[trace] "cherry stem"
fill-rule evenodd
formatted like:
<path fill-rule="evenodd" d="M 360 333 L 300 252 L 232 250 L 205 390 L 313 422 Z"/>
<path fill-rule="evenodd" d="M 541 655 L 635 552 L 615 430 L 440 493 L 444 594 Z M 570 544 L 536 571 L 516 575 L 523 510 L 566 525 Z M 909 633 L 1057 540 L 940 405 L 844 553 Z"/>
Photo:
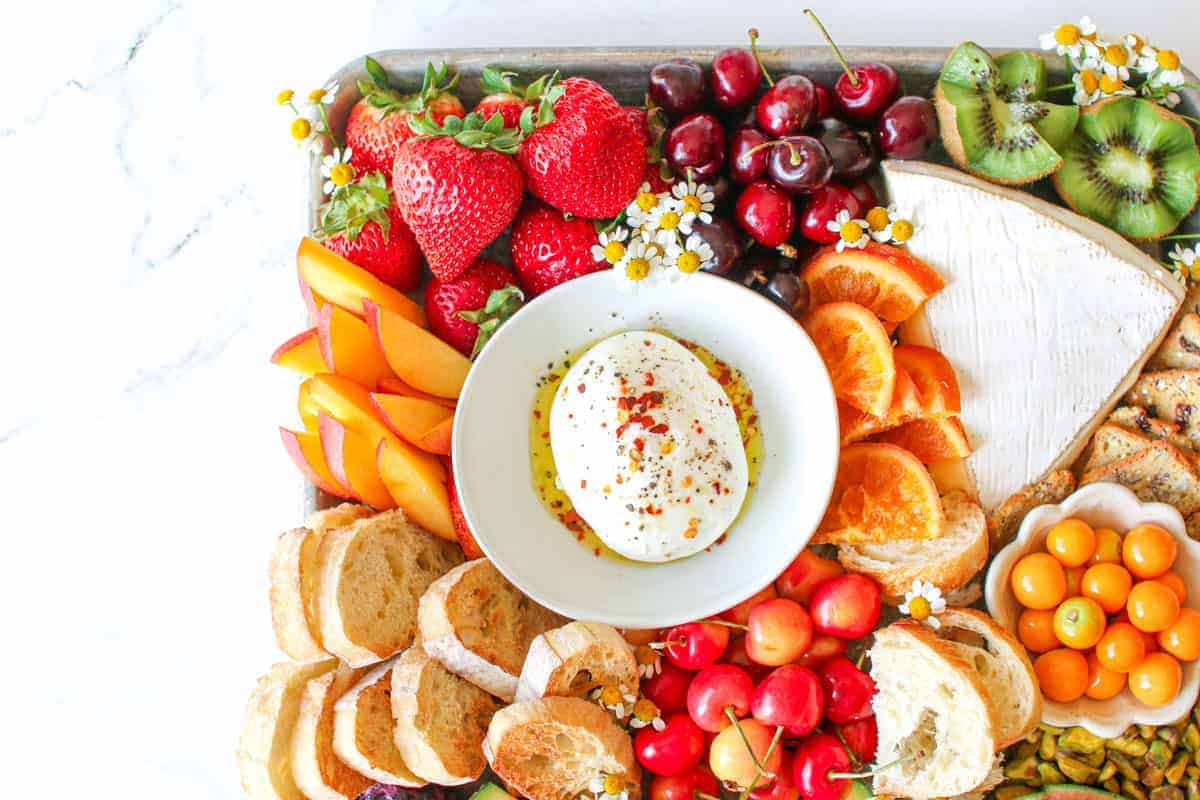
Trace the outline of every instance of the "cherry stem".
<path fill-rule="evenodd" d="M 770 773 L 766 773 L 762 770 L 758 769 L 754 778 L 749 785 L 739 794 L 739 800 L 745 800 L 749 795 L 757 786 L 761 778 L 769 774 L 772 778 L 776 777 Z M 769 762 L 773 753 L 781 739 L 783 731 L 783 726 L 777 726 L 775 732 L 763 759 Z"/>
<path fill-rule="evenodd" d="M 868 771 L 853 773 L 844 773 L 831 771 L 827 773 L 827 779 L 832 780 L 846 779 L 851 780 L 872 777 L 887 769 L 898 764 L 911 760 L 914 757 L 910 755 L 898 758 L 890 762 L 876 767 L 872 770 Z"/>
<path fill-rule="evenodd" d="M 774 777 L 773 773 L 768 772 L 755 753 L 751 744 L 740 726 L 740 722 L 735 714 L 732 706 L 726 706 L 723 710 L 725 715 L 731 722 L 738 733 L 752 759 L 757 771 L 762 775 Z"/>
<path fill-rule="evenodd" d="M 693 789 L 693 796 L 694 800 L 721 800 L 721 798 L 708 794 L 697 789 Z"/>
<path fill-rule="evenodd" d="M 757 46 L 757 40 L 759 36 L 759 31 L 755 28 L 751 28 L 748 32 L 750 40 L 750 46 L 752 54 L 758 66 L 768 85 L 774 87 L 774 82 L 762 61 L 759 54 Z"/>
<path fill-rule="evenodd" d="M 835 44 L 827 30 L 813 11 L 806 8 L 803 13 L 811 19 L 833 51 L 835 56 L 854 88 L 858 88 L 861 83 L 850 67 L 837 45 Z"/>
<path fill-rule="evenodd" d="M 1066 83 L 1053 86 L 1049 87 L 1045 89 L 1045 93 L 1064 90 L 1073 88 L 1075 84 L 1071 83 Z"/>
<path fill-rule="evenodd" d="M 748 626 L 741 624 L 724 620 L 716 619 L 708 619 L 702 621 L 702 624 L 710 624 L 732 628 L 747 631 L 749 630 Z"/>
<path fill-rule="evenodd" d="M 686 646 L 687 640 L 685 636 L 680 636 L 679 638 L 672 640 L 651 642 L 648 646 L 656 650 L 660 650 L 675 646 L 681 647 Z"/>

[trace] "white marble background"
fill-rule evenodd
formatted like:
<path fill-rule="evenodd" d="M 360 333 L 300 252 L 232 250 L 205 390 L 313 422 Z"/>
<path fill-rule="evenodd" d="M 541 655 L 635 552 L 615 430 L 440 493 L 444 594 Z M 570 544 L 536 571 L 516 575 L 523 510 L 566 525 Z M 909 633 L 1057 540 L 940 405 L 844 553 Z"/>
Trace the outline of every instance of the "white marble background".
<path fill-rule="evenodd" d="M 195 799 L 239 796 L 232 752 L 243 704 L 257 674 L 275 659 L 263 578 L 273 533 L 300 521 L 299 479 L 279 445 L 275 425 L 292 421 L 294 379 L 266 363 L 272 347 L 296 329 L 301 316 L 291 258 L 303 225 L 302 176 L 273 95 L 285 85 L 305 90 L 360 53 L 390 47 L 735 43 L 753 23 L 771 44 L 813 44 L 818 39 L 793 2 L 698 0 L 686 3 L 435 0 L 407 3 L 216 0 L 114 0 L 9 5 L 0 22 L 0 74 L 6 75 L 0 133 L 5 238 L 0 283 L 0 495 L 3 499 L 0 604 L 6 627 L 0 720 L 6 731 L 4 795 Z M 922 4 L 818 2 L 829 28 L 846 44 L 950 44 L 969 36 L 987 44 L 1034 45 L 1036 33 L 1067 17 L 1090 13 L 1106 28 L 1146 32 L 1179 49 L 1194 68 L 1200 63 L 1200 15 L 1193 0 L 1082 5 L 931 0 Z"/>

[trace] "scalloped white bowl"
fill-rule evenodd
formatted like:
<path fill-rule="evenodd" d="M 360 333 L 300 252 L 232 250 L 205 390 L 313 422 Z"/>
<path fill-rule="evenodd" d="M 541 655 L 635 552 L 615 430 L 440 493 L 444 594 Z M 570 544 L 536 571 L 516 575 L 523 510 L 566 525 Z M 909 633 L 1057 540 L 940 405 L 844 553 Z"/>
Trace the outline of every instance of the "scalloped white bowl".
<path fill-rule="evenodd" d="M 801 326 L 770 301 L 732 281 L 701 273 L 670 285 L 644 287 L 635 293 L 622 292 L 610 271 L 576 278 L 534 299 L 501 328 L 478 356 L 460 396 L 454 428 L 453 459 L 456 485 L 463 511 L 485 554 L 512 583 L 541 604 L 568 617 L 636 628 L 659 628 L 710 616 L 741 602 L 773 581 L 804 547 L 822 518 L 832 490 L 839 452 L 837 413 L 831 383 L 820 356 Z M 759 482 L 725 542 L 687 558 L 658 565 L 598 557 L 578 542 L 542 504 L 533 486 L 530 463 L 529 428 L 537 381 L 552 363 L 602 338 L 621 331 L 656 327 L 700 344 L 746 376 L 761 423 L 765 451 Z"/>
<path fill-rule="evenodd" d="M 1128 489 L 1117 484 L 1097 483 L 1083 487 L 1060 504 L 1037 507 L 1026 516 L 1014 541 L 998 553 L 987 572 L 985 594 L 988 612 L 1015 636 L 1021 608 L 1011 589 L 1010 574 L 1015 563 L 1024 555 L 1042 549 L 1049 529 L 1062 520 L 1073 517 L 1081 519 L 1095 527 L 1108 527 L 1122 533 L 1139 524 L 1150 523 L 1159 525 L 1173 534 L 1180 544 L 1175 568 L 1184 580 L 1191 604 L 1200 598 L 1200 544 L 1187 537 L 1184 521 L 1177 510 L 1167 504 L 1142 502 Z M 1083 697 L 1071 703 L 1059 703 L 1044 697 L 1042 721 L 1054 726 L 1083 726 L 1096 735 L 1108 738 L 1119 736 L 1130 724 L 1167 724 L 1187 715 L 1196 701 L 1200 684 L 1200 662 L 1183 663 L 1183 682 L 1178 696 L 1169 704 L 1156 708 L 1140 703 L 1127 689 L 1112 699 L 1099 700 Z"/>

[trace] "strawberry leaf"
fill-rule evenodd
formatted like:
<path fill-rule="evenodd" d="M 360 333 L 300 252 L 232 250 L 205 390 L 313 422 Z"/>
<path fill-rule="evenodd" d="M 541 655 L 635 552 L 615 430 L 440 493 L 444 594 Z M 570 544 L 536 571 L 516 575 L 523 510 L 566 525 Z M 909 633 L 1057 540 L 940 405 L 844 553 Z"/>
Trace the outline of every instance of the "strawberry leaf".
<path fill-rule="evenodd" d="M 365 175 L 356 181 L 336 189 L 330 199 L 320 208 L 320 224 L 314 232 L 316 239 L 323 240 L 341 235 L 352 241 L 356 240 L 365 225 L 372 221 L 380 226 L 385 240 L 390 236 L 390 219 L 387 212 L 391 205 L 390 193 L 383 172 L 377 171 Z"/>
<path fill-rule="evenodd" d="M 506 93 L 521 96 L 527 89 L 513 84 L 513 79 L 519 76 L 516 72 L 504 71 L 492 66 L 485 66 L 481 73 L 481 86 L 486 94 Z"/>
<path fill-rule="evenodd" d="M 389 90 L 392 88 L 386 72 L 380 64 L 372 57 L 366 56 L 364 60 L 364 66 L 365 70 L 378 89 Z M 360 80 L 360 87 L 362 83 Z"/>
<path fill-rule="evenodd" d="M 439 125 L 428 112 L 424 117 L 414 117 L 409 121 L 410 127 L 417 133 L 426 136 L 449 136 L 461 145 L 475 149 L 490 149 L 510 155 L 516 152 L 522 138 L 520 130 L 504 127 L 502 116 L 498 114 L 493 115 L 486 120 L 478 113 L 471 112 L 464 118 L 453 116 L 445 117 Z"/>
<path fill-rule="evenodd" d="M 521 290 L 512 284 L 490 292 L 483 309 L 459 311 L 458 316 L 464 320 L 478 325 L 478 333 L 470 358 L 475 358 L 501 325 L 520 309 L 524 301 L 524 296 Z"/>
<path fill-rule="evenodd" d="M 529 86 L 526 92 L 526 100 L 532 102 L 536 101 L 536 109 L 527 121 L 523 111 L 521 128 L 524 133 L 529 134 L 535 129 L 550 123 L 554 120 L 554 105 L 562 96 L 565 92 L 565 87 L 558 82 L 559 73 L 557 71 L 551 75 L 544 75 Z"/>
<path fill-rule="evenodd" d="M 444 62 L 440 68 L 434 69 L 432 62 L 427 62 L 421 89 L 415 93 L 405 94 L 392 87 L 386 73 L 378 62 L 368 56 L 365 60 L 365 68 L 374 84 L 359 79 L 358 86 L 360 92 L 372 106 L 382 110 L 385 116 L 392 113 L 403 111 L 419 114 L 424 113 L 428 108 L 430 103 L 451 89 L 457 84 L 459 77 L 457 73 L 450 75 L 448 66 Z"/>

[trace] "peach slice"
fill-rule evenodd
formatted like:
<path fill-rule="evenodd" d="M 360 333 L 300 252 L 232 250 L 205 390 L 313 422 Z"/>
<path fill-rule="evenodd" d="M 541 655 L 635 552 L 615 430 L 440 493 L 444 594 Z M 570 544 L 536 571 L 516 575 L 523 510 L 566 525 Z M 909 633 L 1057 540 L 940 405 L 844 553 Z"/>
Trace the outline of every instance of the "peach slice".
<path fill-rule="evenodd" d="M 453 415 L 424 433 L 415 443 L 421 449 L 434 454 L 449 456 L 451 452 L 453 427 L 454 420 Z"/>
<path fill-rule="evenodd" d="M 297 254 L 297 265 L 302 282 L 316 295 L 361 317 L 364 313 L 363 303 L 368 300 L 401 316 L 418 326 L 424 325 L 425 319 L 421 306 L 368 272 L 308 237 L 301 239 Z"/>
<path fill-rule="evenodd" d="M 366 323 L 346 310 L 330 304 L 323 307 L 318 311 L 316 332 L 321 354 L 330 371 L 354 381 L 367 388 L 374 389 L 381 377 L 393 375 Z"/>
<path fill-rule="evenodd" d="M 422 399 L 388 394 L 372 393 L 371 400 L 380 418 L 396 434 L 415 445 L 419 446 L 422 436 L 445 421 L 451 419 L 454 412 L 441 405 Z"/>
<path fill-rule="evenodd" d="M 969 441 L 960 419 L 956 417 L 916 419 L 873 437 L 873 441 L 888 443 L 905 448 L 925 464 L 952 459 L 966 458 L 971 452 Z"/>
<path fill-rule="evenodd" d="M 349 488 L 362 501 L 378 510 L 387 510 L 395 507 L 395 502 L 382 482 L 376 464 L 371 440 L 322 412 L 319 416 L 318 428 L 321 445 L 326 454 L 330 470 L 338 481 Z"/>
<path fill-rule="evenodd" d="M 319 309 L 329 303 L 326 299 L 316 294 L 305 280 L 302 275 L 298 274 L 298 281 L 301 297 L 307 311 L 311 320 L 316 320 Z"/>
<path fill-rule="evenodd" d="M 833 246 L 822 248 L 804 266 L 801 274 L 809 289 L 811 302 L 814 306 L 837 301 L 849 301 L 865 306 L 885 321 L 899 323 L 909 318 L 933 294 L 945 287 L 944 279 L 930 266 L 901 247 L 871 242 L 861 249 L 848 248 L 840 252 Z"/>
<path fill-rule="evenodd" d="M 349 499 L 354 499 L 353 494 L 335 478 L 327 462 L 318 432 L 308 431 L 294 431 L 280 426 L 279 430 L 284 447 L 290 457 L 307 480 L 317 488 L 329 494 Z"/>
<path fill-rule="evenodd" d="M 402 316 L 368 300 L 364 300 L 365 319 L 373 332 L 389 365 L 398 377 L 413 387 L 440 397 L 458 398 L 471 365 L 470 360 L 428 331 Z"/>
<path fill-rule="evenodd" d="M 471 560 L 486 557 L 478 544 L 467 522 L 461 508 L 452 469 L 450 469 L 447 484 L 447 490 L 451 515 L 458 542 L 467 559 Z"/>
<path fill-rule="evenodd" d="M 312 378 L 301 382 L 298 389 L 297 410 L 306 431 L 317 432 L 318 415 L 322 407 L 316 402 L 312 393 Z"/>
<path fill-rule="evenodd" d="M 961 413 L 961 400 L 957 377 L 953 367 L 943 354 L 932 348 L 910 345 L 903 345 L 895 347 L 893 355 L 896 364 L 906 370 L 915 382 L 927 416 L 946 416 Z"/>
<path fill-rule="evenodd" d="M 423 467 L 420 459 L 414 456 L 424 456 L 395 438 L 380 440 L 376 455 L 378 473 L 395 503 L 417 524 L 440 537 L 452 541 L 457 541 L 445 483 L 439 480 L 432 480 Z"/>
<path fill-rule="evenodd" d="M 288 369 L 307 378 L 318 372 L 326 372 L 330 370 L 322 356 L 316 328 L 311 328 L 283 342 L 272 354 L 270 358 L 271 363 Z"/>
<path fill-rule="evenodd" d="M 380 392 L 418 398 L 431 401 L 450 409 L 454 409 L 458 403 L 453 399 L 438 397 L 413 387 L 394 375 L 388 375 L 379 380 L 377 388 Z"/>

